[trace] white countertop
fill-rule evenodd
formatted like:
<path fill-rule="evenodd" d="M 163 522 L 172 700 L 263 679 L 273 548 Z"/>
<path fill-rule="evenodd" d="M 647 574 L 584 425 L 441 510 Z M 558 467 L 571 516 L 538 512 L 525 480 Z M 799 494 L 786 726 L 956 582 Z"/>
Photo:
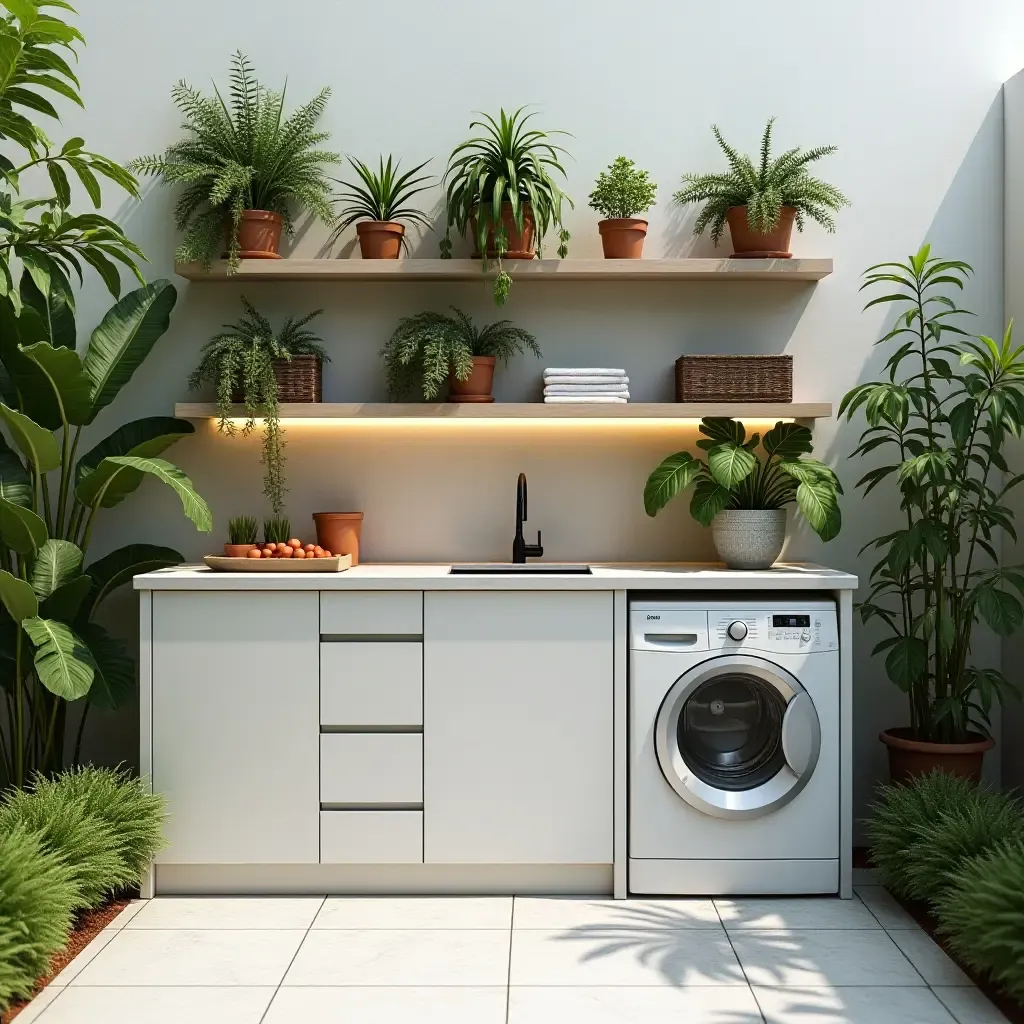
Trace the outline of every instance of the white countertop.
<path fill-rule="evenodd" d="M 184 565 L 135 576 L 134 587 L 138 590 L 596 590 L 854 590 L 858 586 L 857 576 L 809 563 L 780 564 L 772 569 L 755 571 L 729 570 L 717 563 L 591 563 L 592 574 L 449 575 L 450 564 L 367 564 L 339 573 L 231 573 L 215 571 L 203 565 Z"/>

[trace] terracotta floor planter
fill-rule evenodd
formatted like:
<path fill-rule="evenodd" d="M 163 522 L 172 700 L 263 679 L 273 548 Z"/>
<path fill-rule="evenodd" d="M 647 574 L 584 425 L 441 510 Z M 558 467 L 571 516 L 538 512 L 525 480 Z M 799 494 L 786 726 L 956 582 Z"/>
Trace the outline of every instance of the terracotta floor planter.
<path fill-rule="evenodd" d="M 598 226 L 606 259 L 641 259 L 644 242 L 648 227 L 648 221 L 640 218 L 616 218 L 599 221 Z"/>
<path fill-rule="evenodd" d="M 912 740 L 909 728 L 893 728 L 879 733 L 879 739 L 888 749 L 891 780 L 896 783 L 904 783 L 917 776 L 924 775 L 936 768 L 980 783 L 984 754 L 995 746 L 995 741 L 980 734 L 971 734 L 974 738 L 969 742 L 947 744 Z"/>
<path fill-rule="evenodd" d="M 449 378 L 449 401 L 457 403 L 474 402 L 493 402 L 492 388 L 496 362 L 496 356 L 473 356 L 473 368 L 465 381 L 458 381 L 452 372 Z"/>
<path fill-rule="evenodd" d="M 401 223 L 388 221 L 368 221 L 359 221 L 356 227 L 362 259 L 399 259 L 405 229 Z"/>
<path fill-rule="evenodd" d="M 352 566 L 358 565 L 362 525 L 364 514 L 360 513 L 314 513 L 313 518 L 316 529 L 318 544 L 335 555 L 352 555 Z"/>
<path fill-rule="evenodd" d="M 275 212 L 260 210 L 244 210 L 242 216 L 238 236 L 241 257 L 249 259 L 280 259 L 279 249 L 282 226 L 282 217 Z"/>
<path fill-rule="evenodd" d="M 534 243 L 535 225 L 531 204 L 527 203 L 522 204 L 523 212 L 523 232 L 518 231 L 513 215 L 511 203 L 505 201 L 501 208 L 501 222 L 504 227 L 508 242 L 508 249 L 503 258 L 508 259 L 534 259 Z M 498 253 L 494 246 L 493 229 L 488 232 L 486 246 L 487 258 L 492 259 L 498 258 Z M 475 246 L 477 235 L 476 216 L 470 216 L 470 231 L 471 239 Z M 480 252 L 474 251 L 473 258 L 480 258 Z"/>
<path fill-rule="evenodd" d="M 238 558 L 243 557 L 247 557 L 249 551 L 253 548 L 259 546 L 256 544 L 238 544 L 224 543 L 224 556 Z"/>
<path fill-rule="evenodd" d="M 734 250 L 731 258 L 791 258 L 790 241 L 796 213 L 795 208 L 783 206 L 779 222 L 771 231 L 762 233 L 754 231 L 749 227 L 747 206 L 736 206 L 728 210 L 727 217 Z"/>

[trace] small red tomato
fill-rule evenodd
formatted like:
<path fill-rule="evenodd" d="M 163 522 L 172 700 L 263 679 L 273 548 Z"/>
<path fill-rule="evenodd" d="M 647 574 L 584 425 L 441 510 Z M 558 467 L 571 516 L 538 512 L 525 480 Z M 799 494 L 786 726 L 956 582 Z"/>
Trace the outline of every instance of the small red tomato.
<path fill-rule="evenodd" d="M 252 559 L 257 559 L 262 557 L 262 551 L 258 548 L 251 548 L 247 553 L 246 557 Z"/>

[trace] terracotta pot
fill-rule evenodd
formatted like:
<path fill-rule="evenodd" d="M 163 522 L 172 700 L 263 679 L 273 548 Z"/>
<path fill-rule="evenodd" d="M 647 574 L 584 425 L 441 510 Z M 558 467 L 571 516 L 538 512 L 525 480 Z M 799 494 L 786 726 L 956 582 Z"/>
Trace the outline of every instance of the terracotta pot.
<path fill-rule="evenodd" d="M 238 236 L 241 257 L 251 259 L 281 259 L 278 252 L 282 228 L 282 218 L 278 213 L 261 210 L 244 210 L 242 215 Z"/>
<path fill-rule="evenodd" d="M 225 543 L 224 548 L 224 556 L 229 557 L 238 558 L 243 557 L 247 557 L 249 550 L 260 545 L 256 544 L 237 544 Z"/>
<path fill-rule="evenodd" d="M 495 356 L 472 356 L 473 367 L 468 378 L 464 381 L 459 381 L 452 372 L 449 378 L 449 401 L 457 403 L 464 402 L 493 402 L 492 390 L 496 361 Z"/>
<path fill-rule="evenodd" d="M 501 208 L 501 222 L 504 227 L 507 238 L 507 251 L 502 258 L 509 259 L 534 259 L 534 245 L 535 224 L 531 203 L 523 203 L 523 232 L 519 232 L 513 216 L 511 203 L 505 201 Z M 498 258 L 498 253 L 494 246 L 493 228 L 487 232 L 486 251 L 488 259 Z M 471 215 L 469 220 L 471 240 L 476 244 L 477 232 L 477 224 L 475 215 Z M 480 258 L 480 252 L 474 251 L 473 258 Z"/>
<path fill-rule="evenodd" d="M 317 543 L 334 555 L 352 555 L 352 566 L 359 564 L 359 551 L 362 525 L 364 514 L 360 513 L 317 513 L 313 515 L 317 536 Z"/>
<path fill-rule="evenodd" d="M 728 210 L 727 217 L 734 250 L 731 258 L 791 258 L 792 254 L 789 250 L 792 231 L 796 213 L 795 207 L 782 207 L 779 223 L 772 230 L 764 233 L 754 231 L 749 227 L 747 206 L 736 206 Z"/>
<path fill-rule="evenodd" d="M 891 780 L 896 783 L 903 783 L 937 769 L 968 779 L 976 783 L 980 783 L 984 754 L 995 746 L 995 740 L 973 732 L 970 741 L 962 743 L 935 743 L 911 739 L 909 728 L 893 728 L 879 733 L 879 739 L 887 746 Z"/>
<path fill-rule="evenodd" d="M 356 228 L 360 246 L 362 259 L 399 259 L 405 227 L 396 221 L 358 221 Z"/>
<path fill-rule="evenodd" d="M 598 223 L 605 259 L 641 259 L 648 226 L 648 220 L 637 218 L 618 218 L 602 220 Z"/>

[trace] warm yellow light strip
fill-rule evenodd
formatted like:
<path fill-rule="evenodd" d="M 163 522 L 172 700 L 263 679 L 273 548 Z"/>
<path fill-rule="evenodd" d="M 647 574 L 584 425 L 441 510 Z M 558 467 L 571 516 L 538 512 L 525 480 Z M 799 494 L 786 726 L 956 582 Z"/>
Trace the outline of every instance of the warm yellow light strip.
<path fill-rule="evenodd" d="M 684 427 L 699 427 L 700 418 L 678 418 L 636 419 L 591 417 L 578 419 L 560 418 L 513 418 L 464 419 L 426 418 L 419 419 L 407 417 L 343 418 L 282 417 L 280 422 L 290 429 L 311 427 L 320 429 L 401 430 L 414 433 L 421 433 L 432 430 L 452 430 L 476 432 L 495 428 L 537 431 L 574 431 L 598 428 L 623 432 L 641 430 L 645 431 Z M 779 417 L 768 419 L 757 419 L 742 417 L 742 422 L 748 431 L 769 429 L 778 422 L 794 422 L 793 418 Z M 240 429 L 247 420 L 234 417 L 229 421 Z M 263 421 L 256 419 L 257 426 L 261 426 Z"/>

